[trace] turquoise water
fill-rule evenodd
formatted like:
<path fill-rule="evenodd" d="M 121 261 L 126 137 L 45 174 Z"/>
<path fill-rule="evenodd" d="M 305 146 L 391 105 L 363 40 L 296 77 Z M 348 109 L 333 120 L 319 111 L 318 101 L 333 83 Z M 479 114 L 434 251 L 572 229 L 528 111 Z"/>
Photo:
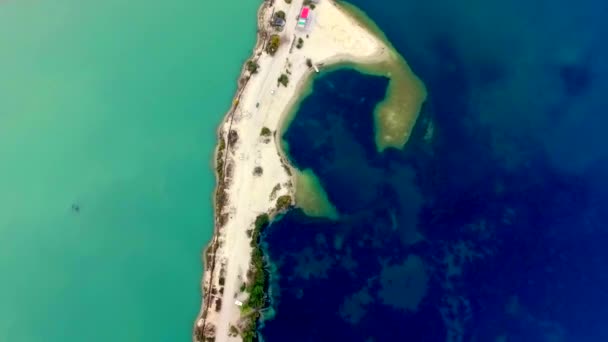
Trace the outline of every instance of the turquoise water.
<path fill-rule="evenodd" d="M 0 2 L 0 209 L 0 275 L 0 341 L 189 341 L 192 324 L 200 304 L 201 251 L 212 233 L 211 194 L 214 184 L 211 162 L 216 128 L 229 105 L 236 86 L 235 79 L 254 42 L 256 1 L 250 0 L 238 3 L 195 0 L 149 1 L 12 0 Z M 232 25 L 216 13 L 229 14 Z M 71 210 L 74 203 L 80 207 L 80 211 Z"/>

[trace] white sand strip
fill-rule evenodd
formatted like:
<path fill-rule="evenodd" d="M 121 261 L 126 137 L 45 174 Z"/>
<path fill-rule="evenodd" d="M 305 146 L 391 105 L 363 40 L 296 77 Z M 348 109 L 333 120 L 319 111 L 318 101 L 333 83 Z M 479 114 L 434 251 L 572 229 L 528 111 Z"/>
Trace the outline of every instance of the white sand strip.
<path fill-rule="evenodd" d="M 201 312 L 195 323 L 195 334 L 205 326 L 205 337 L 215 337 L 216 342 L 241 341 L 240 336 L 230 336 L 230 326 L 238 327 L 241 316 L 240 307 L 235 304 L 235 299 L 244 300 L 246 295 L 239 292 L 250 266 L 251 248 L 247 230 L 251 229 L 257 216 L 274 208 L 277 197 L 286 194 L 293 195 L 292 180 L 282 164 L 277 137 L 273 136 L 265 141 L 260 135 L 262 128 L 267 127 L 274 133 L 279 129 L 282 119 L 299 97 L 302 87 L 314 71 L 306 65 L 307 58 L 317 65 L 325 66 L 342 62 L 352 62 L 360 64 L 375 64 L 395 58 L 394 53 L 386 44 L 352 16 L 330 0 L 321 0 L 312 12 L 312 20 L 306 33 L 296 29 L 296 18 L 302 6 L 303 0 L 295 0 L 290 4 L 276 0 L 273 7 L 263 8 L 260 18 L 260 27 L 269 34 L 278 33 L 281 38 L 281 45 L 274 57 L 264 52 L 258 57 L 259 70 L 242 89 L 240 99 L 219 129 L 220 137 L 225 140 L 230 128 L 239 135 L 236 144 L 227 149 L 227 159 L 230 171 L 226 189 L 229 200 L 221 212 L 230 216 L 222 227 L 216 226 L 214 240 L 219 244 L 213 257 L 216 267 L 206 266 L 204 278 L 205 296 Z M 273 10 L 286 12 L 287 23 L 282 32 L 276 32 L 267 25 Z M 288 87 L 278 86 L 277 80 L 282 73 L 288 74 L 289 82 Z M 290 46 L 301 37 L 304 42 L 302 49 Z M 254 175 L 254 169 L 259 166 L 263 170 L 261 176 Z M 216 299 L 221 299 L 221 309 L 216 311 Z M 279 183 L 280 190 L 276 190 Z"/>

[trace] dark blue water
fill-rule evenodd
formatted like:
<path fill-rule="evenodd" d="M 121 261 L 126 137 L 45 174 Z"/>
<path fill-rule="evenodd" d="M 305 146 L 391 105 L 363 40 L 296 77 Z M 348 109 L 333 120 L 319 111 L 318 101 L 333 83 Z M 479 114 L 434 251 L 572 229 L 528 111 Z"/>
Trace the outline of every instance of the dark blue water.
<path fill-rule="evenodd" d="M 377 153 L 373 141 L 372 107 L 384 96 L 387 80 L 347 70 L 331 72 L 316 78 L 313 94 L 305 100 L 284 137 L 289 144 L 291 161 L 299 168 L 312 168 L 342 217 L 338 222 L 310 218 L 295 209 L 271 226 L 264 237 L 269 257 L 277 267 L 273 280 L 273 304 L 278 314 L 260 331 L 267 341 L 608 341 L 608 252 L 604 251 L 608 241 L 608 142 L 605 136 L 608 83 L 608 48 L 603 42 L 608 26 L 602 22 L 608 5 L 597 1 L 538 1 L 532 2 L 383 1 L 360 0 L 356 3 L 376 21 L 426 85 L 430 95 L 406 148 Z"/>

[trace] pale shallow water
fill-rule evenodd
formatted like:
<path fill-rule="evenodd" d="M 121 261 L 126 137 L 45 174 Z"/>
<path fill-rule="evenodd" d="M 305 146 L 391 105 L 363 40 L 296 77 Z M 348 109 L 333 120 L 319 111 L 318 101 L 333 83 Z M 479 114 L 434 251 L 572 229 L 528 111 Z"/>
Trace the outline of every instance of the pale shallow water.
<path fill-rule="evenodd" d="M 250 52 L 255 40 L 255 11 L 260 2 L 249 0 L 238 3 L 185 0 L 151 2 L 139 0 L 131 1 L 28 0 L 0 2 L 0 190 L 0 275 L 0 341 L 189 341 L 192 323 L 200 305 L 201 252 L 212 233 L 211 193 L 215 182 L 210 164 L 215 141 L 215 130 L 230 103 L 241 64 Z M 79 212 L 72 210 L 73 203 L 79 205 Z"/>

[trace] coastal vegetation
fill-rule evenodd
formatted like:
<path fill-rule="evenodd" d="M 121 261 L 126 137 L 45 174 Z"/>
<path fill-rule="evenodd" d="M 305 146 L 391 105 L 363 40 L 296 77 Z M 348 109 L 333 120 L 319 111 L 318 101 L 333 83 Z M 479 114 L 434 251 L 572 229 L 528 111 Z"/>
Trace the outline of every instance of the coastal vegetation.
<path fill-rule="evenodd" d="M 226 146 L 225 142 L 223 138 L 220 138 L 218 145 L 217 155 L 216 166 L 216 170 L 218 174 L 218 179 L 222 179 L 223 173 L 224 162 L 223 157 Z"/>
<path fill-rule="evenodd" d="M 285 0 L 285 3 L 290 4 L 292 3 L 292 0 Z"/>
<path fill-rule="evenodd" d="M 281 158 L 281 164 L 287 174 L 288 174 L 291 178 L 292 174 L 291 170 L 283 158 Z"/>
<path fill-rule="evenodd" d="M 296 48 L 301 49 L 303 47 L 304 41 L 300 36 L 297 41 Z"/>
<path fill-rule="evenodd" d="M 306 60 L 306 64 L 310 69 L 313 65 L 312 60 L 309 58 L 307 58 Z"/>
<path fill-rule="evenodd" d="M 306 6 L 307 6 L 313 10 L 314 10 L 316 6 L 314 2 L 311 0 L 304 0 L 303 5 Z"/>
<path fill-rule="evenodd" d="M 260 166 L 256 166 L 254 169 L 253 174 L 254 176 L 258 176 L 258 177 L 262 175 L 263 173 L 263 168 Z"/>
<path fill-rule="evenodd" d="M 270 222 L 269 214 L 265 213 L 257 216 L 255 220 L 250 245 L 253 249 L 251 259 L 251 267 L 248 273 L 248 283 L 246 286 L 246 290 L 250 295 L 242 307 L 242 313 L 248 318 L 241 330 L 241 335 L 244 342 L 252 342 L 256 340 L 256 336 L 257 322 L 260 317 L 260 310 L 263 309 L 266 303 L 266 291 L 268 278 L 265 272 L 265 263 L 262 250 L 259 243 L 261 234 Z"/>
<path fill-rule="evenodd" d="M 292 200 L 290 195 L 284 195 L 282 196 L 281 196 L 277 199 L 275 207 L 277 213 L 287 209 L 291 204 Z"/>
<path fill-rule="evenodd" d="M 266 137 L 270 137 L 272 135 L 272 131 L 267 127 L 264 127 L 261 129 L 260 136 Z"/>
<path fill-rule="evenodd" d="M 259 318 L 259 314 L 258 313 L 255 319 L 251 319 L 248 323 L 249 324 L 246 328 L 242 330 L 241 337 L 242 335 L 243 342 L 253 342 L 257 340 L 257 335 L 256 331 L 257 325 L 257 319 Z"/>
<path fill-rule="evenodd" d="M 274 55 L 278 49 L 280 45 L 281 41 L 280 36 L 276 34 L 272 34 L 274 35 L 271 35 L 267 45 L 266 48 L 267 53 L 271 54 L 269 55 Z"/>
<path fill-rule="evenodd" d="M 247 63 L 247 70 L 252 74 L 254 74 L 258 72 L 259 66 L 257 62 L 253 60 L 249 60 Z"/>
<path fill-rule="evenodd" d="M 284 20 L 286 19 L 286 13 L 284 11 L 280 10 L 276 12 L 275 11 L 275 16 L 278 18 L 280 18 Z"/>
<path fill-rule="evenodd" d="M 249 81 L 250 77 L 251 76 L 244 76 L 239 79 L 239 83 L 242 87 L 243 86 Z M 235 105 L 238 105 L 238 101 L 235 101 Z"/>
<path fill-rule="evenodd" d="M 205 261 L 207 265 L 210 265 L 213 260 L 213 258 L 219 246 L 219 244 L 217 243 L 212 243 L 206 251 Z"/>
<path fill-rule="evenodd" d="M 228 144 L 231 149 L 234 148 L 235 145 L 238 140 L 238 133 L 234 130 L 230 130 L 229 134 L 228 135 Z"/>
<path fill-rule="evenodd" d="M 289 77 L 285 74 L 281 74 L 279 78 L 278 79 L 278 83 L 283 85 L 283 86 L 287 87 L 289 81 Z"/>
<path fill-rule="evenodd" d="M 278 190 L 279 192 L 281 188 L 281 184 L 279 183 L 274 186 L 270 194 L 270 200 L 274 200 L 276 198 Z"/>
<path fill-rule="evenodd" d="M 254 231 L 252 235 L 252 239 L 250 243 L 250 247 L 255 247 L 258 243 L 260 234 L 266 227 L 270 222 L 270 218 L 268 214 L 264 213 L 257 216 L 254 223 Z"/>
<path fill-rule="evenodd" d="M 238 330 L 234 325 L 230 325 L 229 332 L 229 336 L 232 337 L 236 337 L 238 334 Z"/>
<path fill-rule="evenodd" d="M 260 134 L 261 140 L 262 142 L 267 144 L 268 143 L 271 141 L 272 133 L 272 131 L 267 127 L 263 127 L 261 130 Z"/>
<path fill-rule="evenodd" d="M 217 189 L 215 193 L 215 214 L 219 225 L 222 226 L 226 219 L 226 216 L 222 215 L 221 211 L 226 204 L 228 199 L 225 190 L 225 157 L 226 143 L 222 136 L 220 138 L 216 155 L 216 171 L 217 175 L 218 185 Z M 214 255 L 218 247 L 217 243 L 213 243 L 207 252 L 207 259 L 211 259 L 211 255 Z"/>

